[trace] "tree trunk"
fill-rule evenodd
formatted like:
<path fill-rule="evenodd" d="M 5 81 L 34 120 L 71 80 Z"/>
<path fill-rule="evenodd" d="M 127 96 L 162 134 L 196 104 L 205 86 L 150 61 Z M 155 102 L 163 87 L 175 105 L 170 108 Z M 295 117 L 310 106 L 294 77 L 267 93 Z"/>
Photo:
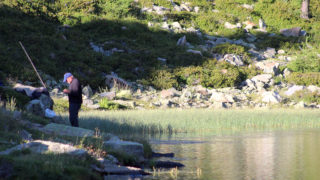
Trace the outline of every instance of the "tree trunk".
<path fill-rule="evenodd" d="M 300 17 L 304 19 L 309 19 L 309 6 L 310 0 L 303 0 L 302 2 L 301 9 L 301 13 Z"/>

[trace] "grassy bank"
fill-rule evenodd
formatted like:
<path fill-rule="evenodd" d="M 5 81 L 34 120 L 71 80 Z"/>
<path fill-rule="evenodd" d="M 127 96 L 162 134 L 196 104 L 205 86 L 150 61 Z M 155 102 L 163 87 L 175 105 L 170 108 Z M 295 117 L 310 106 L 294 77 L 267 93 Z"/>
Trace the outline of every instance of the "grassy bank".
<path fill-rule="evenodd" d="M 320 115 L 319 111 L 313 110 L 276 109 L 272 110 L 206 110 L 202 109 L 182 110 L 173 109 L 171 110 L 156 110 L 134 111 L 116 111 L 100 112 L 96 111 L 88 112 L 84 112 L 80 114 L 80 126 L 87 128 L 94 129 L 97 127 L 102 131 L 118 134 L 162 134 L 160 133 L 168 134 L 184 132 L 193 133 L 213 133 L 232 132 L 256 130 L 294 129 L 303 128 L 320 128 Z"/>

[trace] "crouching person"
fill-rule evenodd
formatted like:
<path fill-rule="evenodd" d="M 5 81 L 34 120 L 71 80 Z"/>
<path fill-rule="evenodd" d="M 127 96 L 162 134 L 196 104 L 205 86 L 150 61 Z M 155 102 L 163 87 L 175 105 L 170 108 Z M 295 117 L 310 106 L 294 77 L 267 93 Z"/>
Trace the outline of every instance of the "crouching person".
<path fill-rule="evenodd" d="M 82 90 L 81 85 L 78 79 L 77 79 L 70 73 L 65 73 L 63 82 L 67 82 L 69 84 L 69 88 L 67 89 L 65 89 L 62 91 L 68 95 L 69 103 L 69 116 L 70 124 L 75 127 L 79 127 L 78 120 L 78 113 L 81 107 L 82 101 Z"/>

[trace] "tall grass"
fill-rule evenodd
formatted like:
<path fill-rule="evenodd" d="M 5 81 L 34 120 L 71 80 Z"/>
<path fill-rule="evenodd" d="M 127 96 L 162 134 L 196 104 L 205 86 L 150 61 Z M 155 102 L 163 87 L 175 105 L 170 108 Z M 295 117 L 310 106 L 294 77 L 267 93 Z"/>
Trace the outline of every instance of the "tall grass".
<path fill-rule="evenodd" d="M 97 127 L 102 131 L 120 134 L 141 134 L 148 135 L 182 133 L 200 133 L 200 134 L 247 131 L 258 130 L 292 129 L 305 128 L 320 128 L 320 115 L 319 111 L 313 110 L 289 110 L 291 109 L 281 110 L 206 110 L 202 109 L 182 110 L 172 109 L 170 110 L 155 110 L 133 111 L 110 111 L 100 112 L 96 111 L 80 113 L 80 125 L 83 127 L 93 129 Z"/>

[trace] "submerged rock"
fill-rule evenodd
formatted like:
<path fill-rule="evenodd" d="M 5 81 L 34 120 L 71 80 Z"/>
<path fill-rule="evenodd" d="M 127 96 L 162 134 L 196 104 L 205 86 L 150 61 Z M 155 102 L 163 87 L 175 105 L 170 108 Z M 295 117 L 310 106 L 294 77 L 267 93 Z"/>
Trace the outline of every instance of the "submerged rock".
<path fill-rule="evenodd" d="M 123 141 L 118 138 L 112 138 L 108 141 L 105 141 L 103 144 L 106 149 L 110 151 L 118 152 L 123 153 L 127 155 L 132 156 L 141 162 L 144 161 L 144 152 L 143 145 L 139 143 L 135 142 L 127 141 Z"/>

